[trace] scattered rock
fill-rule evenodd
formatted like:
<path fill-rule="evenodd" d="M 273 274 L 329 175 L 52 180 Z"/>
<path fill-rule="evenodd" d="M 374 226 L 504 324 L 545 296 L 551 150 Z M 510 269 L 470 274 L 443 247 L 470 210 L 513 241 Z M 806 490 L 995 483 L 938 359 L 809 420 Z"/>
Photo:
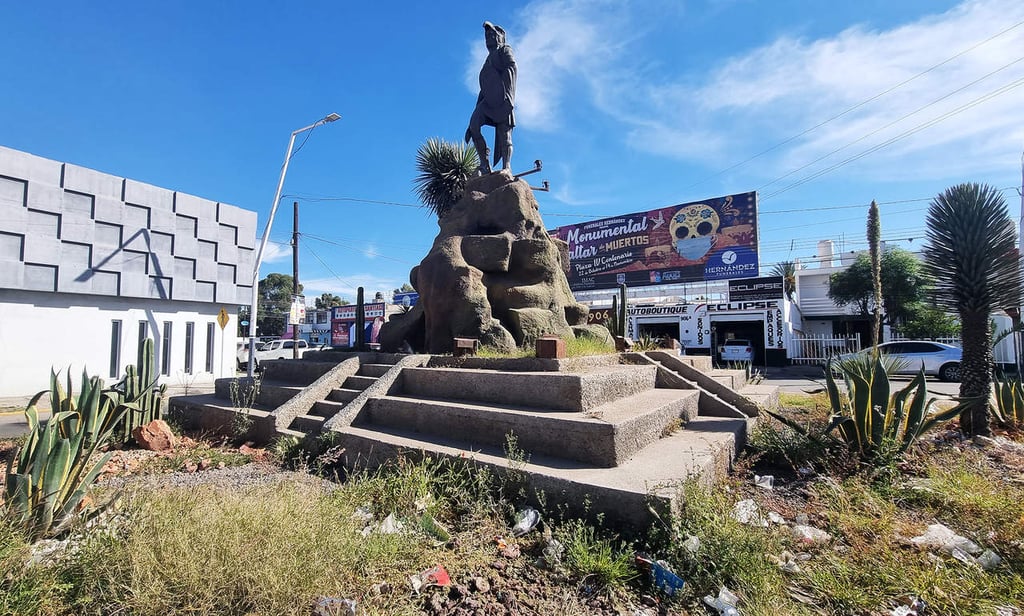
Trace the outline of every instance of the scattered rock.
<path fill-rule="evenodd" d="M 488 593 L 490 590 L 490 584 L 486 578 L 480 577 L 475 577 L 471 579 L 470 584 L 471 588 L 477 592 L 482 593 Z"/>
<path fill-rule="evenodd" d="M 198 471 L 204 471 L 210 469 L 212 466 L 212 460 L 208 458 L 204 458 L 199 461 L 197 468 Z"/>
<path fill-rule="evenodd" d="M 138 446 L 144 449 L 152 451 L 164 452 L 172 450 L 175 444 L 175 437 L 168 424 L 162 420 L 153 420 L 152 422 L 138 427 L 132 431 L 132 436 Z"/>

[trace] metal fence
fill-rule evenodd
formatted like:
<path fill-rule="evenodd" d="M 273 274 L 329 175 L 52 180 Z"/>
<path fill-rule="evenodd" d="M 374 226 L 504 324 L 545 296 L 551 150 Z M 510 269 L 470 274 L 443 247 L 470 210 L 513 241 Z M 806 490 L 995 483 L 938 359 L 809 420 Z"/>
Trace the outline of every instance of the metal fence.
<path fill-rule="evenodd" d="M 962 342 L 960 336 L 952 337 L 934 337 L 910 338 L 894 332 L 890 337 L 890 341 L 920 340 L 924 340 L 942 343 L 960 347 L 962 346 Z"/>
<path fill-rule="evenodd" d="M 824 365 L 830 357 L 848 353 L 854 353 L 862 350 L 859 336 L 812 335 L 803 337 L 793 337 L 790 359 L 791 363 L 798 364 L 817 364 Z"/>

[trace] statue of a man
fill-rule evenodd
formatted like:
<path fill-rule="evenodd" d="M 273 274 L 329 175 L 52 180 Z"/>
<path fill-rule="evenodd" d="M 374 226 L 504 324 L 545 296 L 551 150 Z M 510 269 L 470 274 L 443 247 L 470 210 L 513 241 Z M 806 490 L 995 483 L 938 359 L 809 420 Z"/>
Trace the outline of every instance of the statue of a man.
<path fill-rule="evenodd" d="M 488 161 L 490 153 L 481 131 L 483 125 L 493 126 L 495 130 L 495 142 L 493 164 L 496 168 L 500 158 L 503 169 L 509 169 L 512 152 L 512 130 L 515 125 L 514 114 L 514 105 L 517 67 L 511 49 L 506 43 L 505 31 L 499 26 L 484 21 L 483 25 L 488 55 L 479 73 L 480 93 L 465 136 L 466 143 L 472 140 L 480 161 L 480 173 L 491 173 L 491 165 Z"/>

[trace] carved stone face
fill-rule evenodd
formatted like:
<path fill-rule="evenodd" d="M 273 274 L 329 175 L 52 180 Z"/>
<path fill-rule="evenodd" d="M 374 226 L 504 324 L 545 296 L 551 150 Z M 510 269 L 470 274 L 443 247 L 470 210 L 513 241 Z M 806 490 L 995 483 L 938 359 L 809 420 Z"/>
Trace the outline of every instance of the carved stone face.
<path fill-rule="evenodd" d="M 673 245 L 679 255 L 687 260 L 697 260 L 703 257 L 714 245 L 720 225 L 720 219 L 716 211 L 706 204 L 697 204 L 680 208 L 673 216 L 669 227 L 672 238 Z"/>

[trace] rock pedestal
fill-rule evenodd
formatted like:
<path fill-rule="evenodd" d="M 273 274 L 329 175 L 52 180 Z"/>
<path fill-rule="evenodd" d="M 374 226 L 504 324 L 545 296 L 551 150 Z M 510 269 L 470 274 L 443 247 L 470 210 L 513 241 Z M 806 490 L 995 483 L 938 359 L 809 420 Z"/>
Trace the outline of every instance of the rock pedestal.
<path fill-rule="evenodd" d="M 481 345 L 505 351 L 532 344 L 542 335 L 573 337 L 573 327 L 586 324 L 588 308 L 576 301 L 569 288 L 564 269 L 568 264 L 567 244 L 548 235 L 539 214 L 537 203 L 527 182 L 514 178 L 509 171 L 500 171 L 469 180 L 463 197 L 446 216 L 438 221 L 440 230 L 428 255 L 410 272 L 410 282 L 419 294 L 418 302 L 408 314 L 394 316 L 380 331 L 382 350 L 398 351 L 406 341 L 416 350 L 437 354 L 451 352 L 454 337 L 478 338 Z"/>

